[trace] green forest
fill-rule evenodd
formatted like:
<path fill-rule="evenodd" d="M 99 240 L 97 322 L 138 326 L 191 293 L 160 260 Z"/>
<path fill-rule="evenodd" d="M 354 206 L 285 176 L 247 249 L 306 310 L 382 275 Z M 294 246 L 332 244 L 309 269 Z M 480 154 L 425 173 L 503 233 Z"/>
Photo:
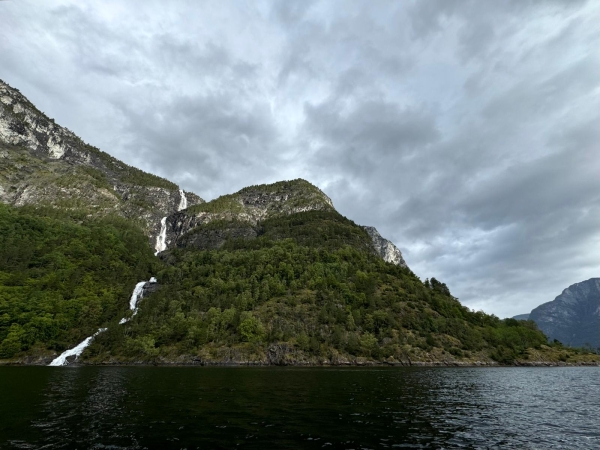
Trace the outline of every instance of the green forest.
<path fill-rule="evenodd" d="M 360 357 L 375 360 L 422 360 L 428 356 L 468 361 L 490 358 L 501 363 L 511 363 L 515 358 L 526 357 L 527 348 L 538 348 L 548 342 L 533 323 L 500 318 L 464 308 L 443 283 L 434 279 L 423 282 L 408 269 L 384 262 L 372 251 L 366 231 L 334 211 L 312 211 L 269 219 L 256 225 L 257 239 L 228 239 L 218 250 L 171 249 L 155 259 L 146 236 L 128 221 L 116 217 L 89 219 L 84 212 L 62 212 L 56 209 L 0 207 L 0 358 L 13 358 L 25 354 L 53 355 L 78 343 L 101 327 L 108 327 L 83 354 L 83 360 L 91 363 L 173 361 L 191 357 L 214 362 L 233 355 L 244 360 L 263 360 L 272 345 L 284 348 L 289 362 Z M 128 324 L 117 324 L 125 314 L 134 284 L 156 275 L 160 289 L 142 299 L 139 312 Z"/>
<path fill-rule="evenodd" d="M 137 281 L 147 279 L 157 266 L 146 237 L 139 229 L 122 218 L 111 217 L 100 220 L 87 219 L 85 212 L 67 212 L 53 208 L 13 207 L 0 204 L 0 358 L 9 358 L 21 352 L 43 353 L 49 350 L 60 352 L 95 332 L 98 327 L 124 315 L 132 289 Z"/>

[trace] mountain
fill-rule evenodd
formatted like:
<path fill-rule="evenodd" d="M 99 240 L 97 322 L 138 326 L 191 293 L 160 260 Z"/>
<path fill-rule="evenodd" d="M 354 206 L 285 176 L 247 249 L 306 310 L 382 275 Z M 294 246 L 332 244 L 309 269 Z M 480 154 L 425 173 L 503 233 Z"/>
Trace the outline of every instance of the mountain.
<path fill-rule="evenodd" d="M 33 205 L 49 205 L 65 209 L 84 209 L 96 216 L 115 214 L 138 222 L 153 243 L 160 230 L 160 219 L 177 210 L 184 201 L 189 207 L 204 202 L 201 198 L 191 192 L 185 192 L 172 182 L 129 166 L 96 148 L 85 143 L 71 131 L 58 125 L 35 107 L 18 91 L 0 80 L 0 201 L 14 206 Z"/>
<path fill-rule="evenodd" d="M 534 321 L 538 326 L 551 340 L 555 339 L 567 345 L 576 347 L 587 346 L 594 348 L 600 348 L 600 278 L 592 278 L 592 279 L 571 285 L 552 301 L 541 305 L 531 311 L 529 319 Z"/>
<path fill-rule="evenodd" d="M 529 318 L 530 314 L 521 314 L 519 315 L 513 316 L 513 319 L 518 320 L 529 320 Z"/>
<path fill-rule="evenodd" d="M 249 186 L 236 193 L 222 196 L 210 202 L 196 205 L 169 215 L 166 219 L 164 233 L 166 246 L 189 247 L 203 250 L 218 249 L 230 238 L 251 240 L 266 234 L 273 238 L 277 238 L 270 225 L 278 218 L 314 211 L 320 211 L 322 216 L 330 215 L 339 216 L 330 198 L 315 186 L 305 180 L 299 179 L 265 185 Z M 362 227 L 369 238 L 365 240 L 363 249 L 380 256 L 384 261 L 403 267 L 407 267 L 400 251 L 394 244 L 383 238 L 374 227 Z"/>
<path fill-rule="evenodd" d="M 433 278 L 422 282 L 405 264 L 400 251 L 372 227 L 360 226 L 337 212 L 330 198 L 310 182 L 300 179 L 248 187 L 208 202 L 168 181 L 127 165 L 86 143 L 39 111 L 16 90 L 0 82 L 0 328 L 0 362 L 47 364 L 61 354 L 86 364 L 478 364 L 554 362 L 597 363 L 599 358 L 579 351 L 553 347 L 531 321 L 503 320 L 463 307 L 445 284 Z"/>

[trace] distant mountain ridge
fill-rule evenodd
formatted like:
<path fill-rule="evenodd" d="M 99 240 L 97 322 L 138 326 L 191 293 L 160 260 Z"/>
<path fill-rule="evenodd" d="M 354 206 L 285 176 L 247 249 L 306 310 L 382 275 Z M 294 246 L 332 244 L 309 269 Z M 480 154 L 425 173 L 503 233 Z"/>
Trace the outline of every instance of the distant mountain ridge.
<path fill-rule="evenodd" d="M 538 326 L 551 340 L 556 339 L 566 345 L 578 347 L 589 345 L 593 348 L 600 348 L 600 278 L 592 278 L 585 281 L 571 285 L 552 301 L 541 305 L 532 310 L 529 319 L 534 321 Z"/>
<path fill-rule="evenodd" d="M 529 318 L 530 314 L 526 313 L 528 314 L 520 314 L 512 317 L 513 319 L 518 320 L 529 320 Z"/>

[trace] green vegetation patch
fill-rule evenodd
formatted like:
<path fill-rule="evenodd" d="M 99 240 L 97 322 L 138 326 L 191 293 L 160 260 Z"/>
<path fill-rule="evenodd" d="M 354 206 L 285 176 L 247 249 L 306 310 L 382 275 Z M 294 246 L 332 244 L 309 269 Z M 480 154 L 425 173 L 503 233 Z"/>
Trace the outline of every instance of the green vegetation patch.
<path fill-rule="evenodd" d="M 91 334 L 100 326 L 123 316 L 135 282 L 148 278 L 153 271 L 154 259 L 146 237 L 140 230 L 122 218 L 110 217 L 99 220 L 87 220 L 85 211 L 64 212 L 54 208 L 16 208 L 0 205 L 0 358 L 9 358 L 35 348 L 43 353 L 49 350 L 61 351 L 72 346 Z"/>
<path fill-rule="evenodd" d="M 183 355 L 200 355 L 217 358 L 241 352 L 246 355 L 265 355 L 269 346 L 276 345 L 308 358 L 361 357 L 379 360 L 425 360 L 431 356 L 472 362 L 482 357 L 502 362 L 511 362 L 530 348 L 546 344 L 546 338 L 533 324 L 502 320 L 464 307 L 451 295 L 446 285 L 434 279 L 423 284 L 410 270 L 386 263 L 372 253 L 334 239 L 335 245 L 328 246 L 327 226 L 358 228 L 346 219 L 336 220 L 322 212 L 311 212 L 299 217 L 276 219 L 264 226 L 265 233 L 258 239 L 229 241 L 219 250 L 203 251 L 177 249 L 170 252 L 168 265 L 157 275 L 162 285 L 160 291 L 146 299 L 138 315 L 124 327 L 114 327 L 96 339 L 87 355 L 93 362 L 113 358 L 120 360 L 150 361 L 156 358 L 176 359 Z M 350 242 L 355 236 L 359 243 L 365 238 L 357 231 L 348 230 Z M 306 232 L 309 223 L 321 232 Z"/>
<path fill-rule="evenodd" d="M 300 179 L 294 179 L 296 180 L 281 181 L 270 184 L 254 185 L 248 186 L 238 191 L 238 194 L 245 195 L 259 193 L 267 194 L 272 193 L 295 193 L 300 192 L 316 194 L 323 196 L 323 193 L 315 186 L 306 180 Z"/>
<path fill-rule="evenodd" d="M 216 214 L 227 213 L 238 213 L 243 211 L 243 207 L 239 198 L 236 194 L 228 194 L 230 195 L 225 195 L 206 203 L 198 204 L 187 208 L 186 213 L 191 214 L 197 214 L 203 212 Z"/>

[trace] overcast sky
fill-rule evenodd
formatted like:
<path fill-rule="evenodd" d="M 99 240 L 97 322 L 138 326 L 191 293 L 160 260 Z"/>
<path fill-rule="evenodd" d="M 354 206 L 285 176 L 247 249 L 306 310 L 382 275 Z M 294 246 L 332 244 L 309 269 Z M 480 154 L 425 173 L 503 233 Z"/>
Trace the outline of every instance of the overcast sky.
<path fill-rule="evenodd" d="M 600 1 L 470 0 L 281 2 L 118 1 L 0 1 L 0 78 L 19 89 L 41 110 L 92 144 L 126 162 L 165 177 L 208 200 L 248 185 L 304 177 L 329 194 L 338 210 L 359 224 L 373 225 L 401 249 L 409 266 L 423 279 L 433 276 L 443 281 L 465 305 L 504 317 L 526 312 L 558 295 L 567 286 L 600 274 Z"/>

